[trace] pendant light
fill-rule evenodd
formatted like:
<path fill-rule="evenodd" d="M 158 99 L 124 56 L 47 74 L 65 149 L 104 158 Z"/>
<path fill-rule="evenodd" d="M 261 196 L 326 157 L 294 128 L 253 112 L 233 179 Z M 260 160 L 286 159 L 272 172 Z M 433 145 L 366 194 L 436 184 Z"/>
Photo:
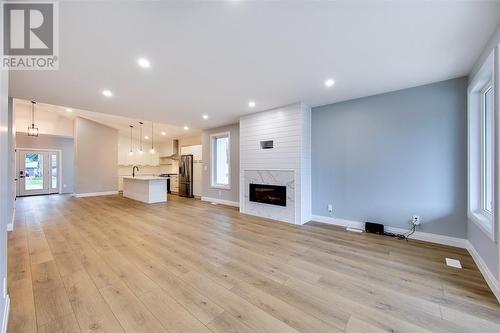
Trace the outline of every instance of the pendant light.
<path fill-rule="evenodd" d="M 151 133 L 151 148 L 150 153 L 153 154 L 155 153 L 154 144 L 154 122 L 152 122 Z"/>
<path fill-rule="evenodd" d="M 35 107 L 36 102 L 35 101 L 31 101 L 32 105 L 32 122 L 31 126 L 28 127 L 28 136 L 38 137 L 38 129 L 39 128 L 35 127 L 34 121 Z"/>
<path fill-rule="evenodd" d="M 139 154 L 143 154 L 143 150 L 142 137 L 142 128 L 143 122 L 139 122 L 140 126 L 140 145 Z"/>
<path fill-rule="evenodd" d="M 132 145 L 133 147 L 133 142 L 132 131 L 134 126 L 133 125 L 129 125 L 130 129 L 130 146 L 129 155 L 133 155 L 133 150 Z"/>

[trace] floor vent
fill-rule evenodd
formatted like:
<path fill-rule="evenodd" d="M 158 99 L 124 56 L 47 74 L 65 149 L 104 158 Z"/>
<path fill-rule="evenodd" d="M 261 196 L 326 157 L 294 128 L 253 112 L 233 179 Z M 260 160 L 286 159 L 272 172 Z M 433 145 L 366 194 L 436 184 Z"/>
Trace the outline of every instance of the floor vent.
<path fill-rule="evenodd" d="M 364 230 L 353 228 L 351 228 L 347 227 L 346 230 L 351 232 L 362 233 L 363 231 Z"/>
<path fill-rule="evenodd" d="M 458 268 L 462 268 L 460 261 L 455 259 L 446 258 L 446 264 L 451 267 Z"/>

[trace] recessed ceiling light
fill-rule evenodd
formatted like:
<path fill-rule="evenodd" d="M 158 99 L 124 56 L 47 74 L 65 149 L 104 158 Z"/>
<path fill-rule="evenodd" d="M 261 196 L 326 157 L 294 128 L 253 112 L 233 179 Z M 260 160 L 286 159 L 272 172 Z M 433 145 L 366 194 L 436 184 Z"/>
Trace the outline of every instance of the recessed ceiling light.
<path fill-rule="evenodd" d="M 253 101 L 249 101 L 248 105 L 251 109 L 252 108 L 256 106 L 256 103 Z"/>
<path fill-rule="evenodd" d="M 113 95 L 113 93 L 109 90 L 104 90 L 103 89 L 102 94 L 107 97 L 112 97 Z"/>
<path fill-rule="evenodd" d="M 161 132 L 161 135 L 164 136 L 166 135 L 166 132 Z"/>
<path fill-rule="evenodd" d="M 208 115 L 205 114 L 201 117 L 203 117 L 203 119 L 208 119 Z"/>
<path fill-rule="evenodd" d="M 145 136 L 144 139 L 148 140 L 149 138 L 149 136 Z"/>
<path fill-rule="evenodd" d="M 70 108 L 66 108 L 66 111 L 70 113 L 74 111 Z"/>
<path fill-rule="evenodd" d="M 187 130 L 185 131 L 189 130 L 189 127 L 187 126 L 182 127 L 185 129 L 183 130 Z"/>
<path fill-rule="evenodd" d="M 335 81 L 332 79 L 327 79 L 324 84 L 325 84 L 326 87 L 330 87 L 334 85 Z"/>
<path fill-rule="evenodd" d="M 149 68 L 150 66 L 150 61 L 148 59 L 144 58 L 139 58 L 138 60 L 137 58 L 137 63 L 138 63 L 140 67 L 145 68 Z"/>

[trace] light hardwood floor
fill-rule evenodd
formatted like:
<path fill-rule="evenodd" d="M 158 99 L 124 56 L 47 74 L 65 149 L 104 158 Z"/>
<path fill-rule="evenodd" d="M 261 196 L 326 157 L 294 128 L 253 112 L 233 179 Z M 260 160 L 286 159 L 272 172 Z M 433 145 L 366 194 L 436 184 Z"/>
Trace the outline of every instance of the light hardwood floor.
<path fill-rule="evenodd" d="M 58 195 L 24 198 L 17 200 L 15 230 L 9 234 L 9 291 L 11 298 L 9 333 L 26 332 L 319 332 L 500 332 L 500 307 L 466 250 L 414 241 L 408 242 L 380 236 L 350 233 L 336 227 L 312 223 L 301 227 L 240 214 L 236 209 L 172 196 L 167 204 L 147 205 L 118 196 L 79 198 Z M 445 266 L 444 257 L 459 259 L 464 268 L 460 270 Z"/>

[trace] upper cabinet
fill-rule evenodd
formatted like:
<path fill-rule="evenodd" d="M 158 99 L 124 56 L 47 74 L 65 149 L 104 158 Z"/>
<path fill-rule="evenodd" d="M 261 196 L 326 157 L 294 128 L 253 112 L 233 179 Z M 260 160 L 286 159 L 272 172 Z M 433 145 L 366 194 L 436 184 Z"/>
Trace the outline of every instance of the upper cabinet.
<path fill-rule="evenodd" d="M 166 142 L 162 142 L 159 146 L 159 153 L 160 157 L 166 157 L 170 156 L 174 153 L 173 140 L 167 140 Z"/>

